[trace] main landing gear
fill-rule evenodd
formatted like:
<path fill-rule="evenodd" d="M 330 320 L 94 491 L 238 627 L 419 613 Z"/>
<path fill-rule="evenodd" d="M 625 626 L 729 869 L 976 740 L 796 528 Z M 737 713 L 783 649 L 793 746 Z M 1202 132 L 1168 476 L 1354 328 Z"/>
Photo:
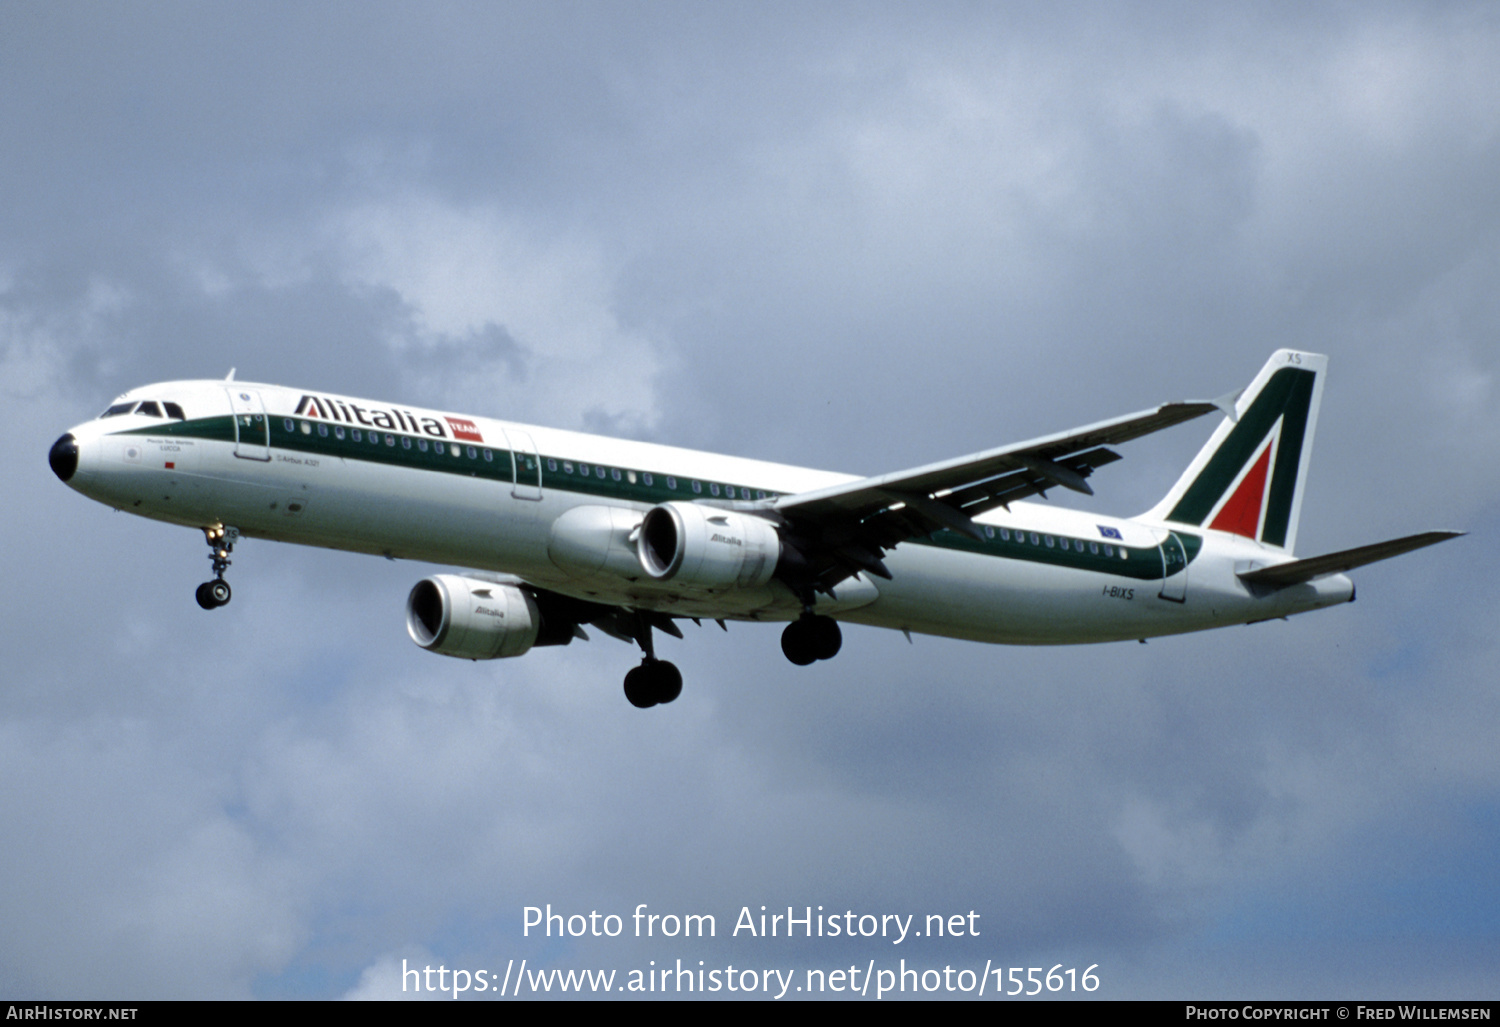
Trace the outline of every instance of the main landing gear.
<path fill-rule="evenodd" d="M 628 672 L 624 680 L 624 690 L 627 700 L 638 709 L 673 702 L 682 692 L 682 675 L 672 662 L 657 659 L 655 655 L 650 616 L 644 611 L 635 611 L 634 637 L 643 650 L 643 659 L 640 665 Z M 668 620 L 668 628 L 681 637 Z"/>
<path fill-rule="evenodd" d="M 195 593 L 198 604 L 205 610 L 211 610 L 228 603 L 233 595 L 230 586 L 224 578 L 224 573 L 232 562 L 229 558 L 239 534 L 237 529 L 215 525 L 204 529 L 205 539 L 211 550 L 210 557 L 215 578 L 199 585 Z"/>
<path fill-rule="evenodd" d="M 783 631 L 781 643 L 784 654 L 794 665 L 805 666 L 819 660 L 830 659 L 840 651 L 842 640 L 841 630 L 837 622 L 828 616 L 814 614 L 809 611 L 804 613 L 798 620 L 790 623 Z"/>
<path fill-rule="evenodd" d="M 641 664 L 627 673 L 624 682 L 624 690 L 627 700 L 638 709 L 673 702 L 682 692 L 682 677 L 680 671 L 670 662 L 647 656 Z"/>

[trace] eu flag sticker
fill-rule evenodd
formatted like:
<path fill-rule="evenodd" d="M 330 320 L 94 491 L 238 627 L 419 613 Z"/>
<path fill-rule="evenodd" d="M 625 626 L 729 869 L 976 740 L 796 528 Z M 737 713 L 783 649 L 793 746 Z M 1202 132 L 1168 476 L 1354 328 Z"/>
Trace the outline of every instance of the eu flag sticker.
<path fill-rule="evenodd" d="M 1115 528 L 1102 525 L 1096 525 L 1103 538 L 1118 540 L 1122 539 L 1120 532 Z"/>

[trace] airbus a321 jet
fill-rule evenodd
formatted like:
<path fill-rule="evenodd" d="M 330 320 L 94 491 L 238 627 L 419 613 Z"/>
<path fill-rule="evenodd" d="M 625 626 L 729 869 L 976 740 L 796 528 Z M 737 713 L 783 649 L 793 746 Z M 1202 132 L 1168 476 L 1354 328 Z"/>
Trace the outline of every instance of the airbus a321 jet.
<path fill-rule="evenodd" d="M 1349 601 L 1356 594 L 1346 571 L 1461 534 L 1435 531 L 1302 560 L 1293 555 L 1327 358 L 1281 349 L 1236 398 L 1174 403 L 1050 436 L 878 477 L 865 478 L 236 380 L 169 382 L 132 390 L 52 445 L 49 463 L 61 481 L 109 507 L 201 530 L 209 545 L 214 577 L 197 588 L 198 604 L 208 611 L 231 601 L 226 572 L 237 539 L 259 538 L 453 565 L 467 570 L 424 578 L 408 594 L 405 619 L 412 640 L 434 653 L 476 660 L 520 656 L 532 648 L 586 638 L 585 625 L 640 646 L 644 659 L 625 676 L 625 697 L 638 708 L 674 701 L 683 684 L 676 666 L 655 656 L 653 630 L 681 637 L 680 619 L 785 622 L 781 648 L 794 665 L 832 658 L 842 646 L 840 621 L 992 643 L 1065 644 L 1137 639 L 1279 618 Z M 1226 416 L 1186 471 L 1156 507 L 1134 518 L 1102 516 L 1026 502 L 1055 488 L 1092 493 L 1086 478 L 1121 457 L 1111 447 L 1217 410 Z"/>

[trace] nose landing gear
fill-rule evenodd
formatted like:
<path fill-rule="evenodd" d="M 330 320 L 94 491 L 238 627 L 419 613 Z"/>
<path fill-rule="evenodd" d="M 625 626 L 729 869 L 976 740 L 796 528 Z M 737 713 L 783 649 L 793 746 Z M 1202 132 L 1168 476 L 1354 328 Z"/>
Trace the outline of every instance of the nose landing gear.
<path fill-rule="evenodd" d="M 237 528 L 214 525 L 203 529 L 206 541 L 211 550 L 210 557 L 215 578 L 199 585 L 195 594 L 198 603 L 204 610 L 210 610 L 229 603 L 233 592 L 223 575 L 232 562 L 229 557 L 239 536 Z"/>

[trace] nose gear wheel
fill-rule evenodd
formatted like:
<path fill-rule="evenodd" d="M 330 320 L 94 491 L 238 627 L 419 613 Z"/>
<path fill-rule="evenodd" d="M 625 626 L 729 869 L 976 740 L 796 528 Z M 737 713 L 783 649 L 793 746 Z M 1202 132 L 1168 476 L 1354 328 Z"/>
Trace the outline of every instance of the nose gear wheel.
<path fill-rule="evenodd" d="M 239 534 L 236 528 L 214 525 L 203 529 L 206 541 L 211 550 L 209 557 L 212 562 L 213 579 L 199 585 L 194 596 L 204 610 L 211 610 L 228 603 L 233 595 L 229 584 L 224 578 L 224 573 L 231 564 L 230 555 Z"/>

